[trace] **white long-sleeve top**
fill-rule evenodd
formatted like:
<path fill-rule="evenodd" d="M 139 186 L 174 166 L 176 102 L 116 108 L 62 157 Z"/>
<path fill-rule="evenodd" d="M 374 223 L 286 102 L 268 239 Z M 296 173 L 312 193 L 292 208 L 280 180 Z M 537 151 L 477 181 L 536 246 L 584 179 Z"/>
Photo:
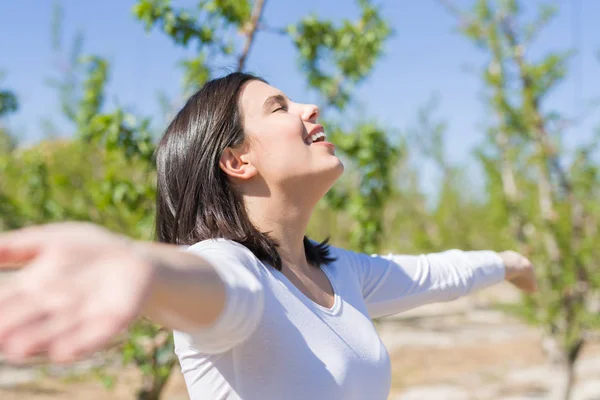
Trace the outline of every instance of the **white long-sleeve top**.
<path fill-rule="evenodd" d="M 224 312 L 212 326 L 193 332 L 174 332 L 175 348 L 191 399 L 291 400 L 386 400 L 390 389 L 391 371 L 388 354 L 370 319 L 397 313 L 429 303 L 448 301 L 502 281 L 505 273 L 501 258 L 493 251 L 464 252 L 457 250 L 417 256 L 398 255 L 370 256 L 331 247 L 331 253 L 337 260 L 323 268 L 334 291 L 334 305 L 329 308 L 318 305 L 302 293 L 280 272 L 262 263 L 245 246 L 223 239 L 202 241 L 186 249 L 207 260 L 215 267 L 225 283 L 227 298 Z"/>

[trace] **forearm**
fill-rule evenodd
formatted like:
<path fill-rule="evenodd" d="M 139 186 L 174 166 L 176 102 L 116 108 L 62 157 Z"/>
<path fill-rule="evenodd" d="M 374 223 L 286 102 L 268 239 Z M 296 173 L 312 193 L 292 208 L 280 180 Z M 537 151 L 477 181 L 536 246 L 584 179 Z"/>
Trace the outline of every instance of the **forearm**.
<path fill-rule="evenodd" d="M 505 251 L 499 252 L 487 250 L 481 251 L 453 251 L 427 255 L 430 264 L 431 274 L 436 277 L 430 281 L 428 290 L 440 291 L 445 292 L 448 300 L 477 291 L 504 281 L 510 282 L 522 290 L 533 293 L 536 289 L 536 281 L 535 272 L 531 263 L 528 259 L 513 251 Z M 423 282 L 422 276 L 416 280 Z"/>
<path fill-rule="evenodd" d="M 223 280 L 215 268 L 207 261 L 196 255 L 182 251 L 175 246 L 155 243 L 135 242 L 136 252 L 149 262 L 152 271 L 147 293 L 142 306 L 142 314 L 157 323 L 169 328 L 183 331 L 196 330 L 209 326 L 217 320 L 225 308 L 226 296 L 226 288 Z"/>
<path fill-rule="evenodd" d="M 355 262 L 359 267 L 364 298 L 371 316 L 378 317 L 394 314 L 430 303 L 449 301 L 500 282 L 505 278 L 504 264 L 495 252 L 466 252 L 453 250 L 444 252 L 418 255 L 407 255 L 389 254 L 385 256 L 359 257 Z"/>
<path fill-rule="evenodd" d="M 498 283 L 505 279 L 505 267 L 501 259 L 495 251 L 468 251 L 452 250 L 439 253 L 425 255 L 422 267 L 421 274 L 416 275 L 417 281 L 426 283 L 420 288 L 430 294 L 432 301 L 449 301 L 483 289 Z"/>

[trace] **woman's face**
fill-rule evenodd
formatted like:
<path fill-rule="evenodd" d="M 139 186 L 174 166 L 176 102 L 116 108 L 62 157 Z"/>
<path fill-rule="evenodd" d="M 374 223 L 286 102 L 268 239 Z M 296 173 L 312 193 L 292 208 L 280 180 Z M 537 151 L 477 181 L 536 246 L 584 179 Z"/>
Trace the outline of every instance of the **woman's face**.
<path fill-rule="evenodd" d="M 270 187 L 274 185 L 288 190 L 293 187 L 299 193 L 321 191 L 319 197 L 323 195 L 343 172 L 343 165 L 335 153 L 334 146 L 324 136 L 323 127 L 317 123 L 319 111 L 317 106 L 297 103 L 290 100 L 279 90 L 263 82 L 254 80 L 247 83 L 241 94 L 240 98 L 244 129 L 248 143 L 247 156 L 249 161 Z"/>

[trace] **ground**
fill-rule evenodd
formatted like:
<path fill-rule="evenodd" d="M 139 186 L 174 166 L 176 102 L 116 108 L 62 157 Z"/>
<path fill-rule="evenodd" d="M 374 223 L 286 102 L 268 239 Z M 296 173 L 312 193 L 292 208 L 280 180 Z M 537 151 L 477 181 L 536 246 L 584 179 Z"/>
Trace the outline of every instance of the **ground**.
<path fill-rule="evenodd" d="M 506 284 L 473 296 L 450 303 L 429 306 L 375 322 L 392 359 L 393 384 L 389 400 L 441 399 L 446 400 L 530 400 L 547 398 L 547 386 L 553 378 L 542 352 L 542 337 L 539 331 L 495 309 L 492 305 L 499 301 L 515 301 L 516 292 Z M 87 399 L 91 400 L 104 399 L 131 400 L 140 378 L 132 368 L 119 371 L 119 381 L 111 391 L 107 391 L 97 379 L 79 371 L 89 369 L 93 362 L 84 363 L 75 370 L 53 369 L 40 376 L 39 371 L 31 368 L 14 368 L 0 363 L 0 400 Z M 600 342 L 592 342 L 584 349 L 576 371 L 577 379 L 573 400 L 600 400 Z M 177 371 L 169 382 L 164 398 L 168 400 L 188 399 L 181 374 Z M 47 376 L 60 374 L 61 378 Z"/>

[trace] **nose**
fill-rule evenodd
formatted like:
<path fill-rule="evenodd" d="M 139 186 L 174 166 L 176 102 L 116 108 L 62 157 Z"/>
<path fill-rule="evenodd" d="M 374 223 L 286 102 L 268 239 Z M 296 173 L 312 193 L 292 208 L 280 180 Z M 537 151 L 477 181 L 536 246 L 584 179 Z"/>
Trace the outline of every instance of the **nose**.
<path fill-rule="evenodd" d="M 304 121 L 307 121 L 315 124 L 320 114 L 318 106 L 309 104 L 305 104 L 302 111 L 302 116 L 301 116 Z"/>

